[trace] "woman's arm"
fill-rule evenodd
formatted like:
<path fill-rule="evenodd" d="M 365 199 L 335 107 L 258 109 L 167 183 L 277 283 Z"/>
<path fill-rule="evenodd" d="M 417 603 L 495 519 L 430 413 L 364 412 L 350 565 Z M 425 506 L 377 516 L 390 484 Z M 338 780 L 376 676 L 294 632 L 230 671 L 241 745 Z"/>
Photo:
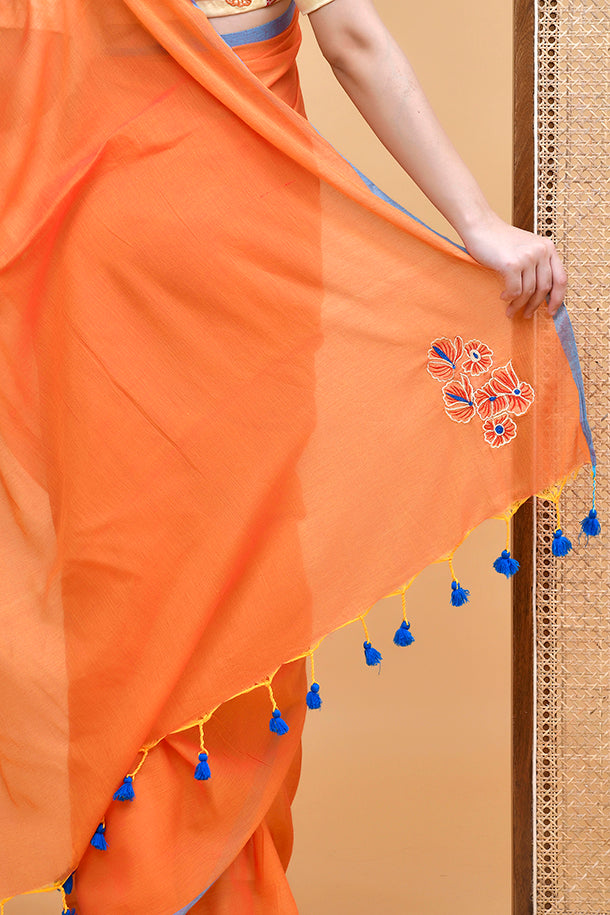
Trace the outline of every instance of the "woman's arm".
<path fill-rule="evenodd" d="M 567 276 L 552 241 L 508 225 L 491 209 L 477 183 L 448 138 L 431 108 L 406 57 L 381 20 L 371 0 L 334 0 L 308 15 L 317 40 L 336 77 L 383 144 L 459 234 L 470 254 L 481 263 L 499 272 L 504 277 L 505 287 L 501 297 L 509 303 L 506 314 L 511 317 L 523 307 L 525 317 L 531 317 L 548 294 L 548 312 L 554 315 L 564 298 Z"/>

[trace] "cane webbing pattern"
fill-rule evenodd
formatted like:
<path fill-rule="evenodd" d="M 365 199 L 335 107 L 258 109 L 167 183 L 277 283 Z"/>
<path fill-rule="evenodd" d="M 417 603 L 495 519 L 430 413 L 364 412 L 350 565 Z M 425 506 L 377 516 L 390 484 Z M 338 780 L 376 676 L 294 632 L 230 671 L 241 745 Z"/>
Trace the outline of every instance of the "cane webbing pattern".
<path fill-rule="evenodd" d="M 610 212 L 608 172 L 608 0 L 538 0 L 537 65 L 538 130 L 537 209 L 538 232 L 554 236 L 570 276 L 567 304 L 578 341 L 597 456 L 597 509 L 603 526 L 601 538 L 578 541 L 578 533 L 590 499 L 590 483 L 585 472 L 566 486 L 561 503 L 561 525 L 574 544 L 574 551 L 561 560 L 551 556 L 550 545 L 557 523 L 554 505 L 538 499 L 536 514 L 536 654 L 535 909 L 541 915 L 610 915 L 610 437 L 608 432 L 610 343 L 608 255 L 610 251 Z"/>

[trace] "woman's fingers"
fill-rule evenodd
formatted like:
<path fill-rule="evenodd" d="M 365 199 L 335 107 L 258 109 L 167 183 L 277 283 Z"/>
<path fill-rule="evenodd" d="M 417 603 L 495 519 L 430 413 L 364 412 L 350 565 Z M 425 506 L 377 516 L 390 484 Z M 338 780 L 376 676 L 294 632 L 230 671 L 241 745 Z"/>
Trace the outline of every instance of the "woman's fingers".
<path fill-rule="evenodd" d="M 564 299 L 567 286 L 567 275 L 562 262 L 553 244 L 550 262 L 552 271 L 553 281 L 552 288 L 549 295 L 548 302 L 548 311 L 550 315 L 554 315 L 561 305 Z"/>
<path fill-rule="evenodd" d="M 553 243 L 548 239 L 539 239 L 537 249 L 529 252 L 533 257 L 532 261 L 525 264 L 521 269 L 520 279 L 516 278 L 514 270 L 505 272 L 506 288 L 502 298 L 511 300 L 505 314 L 510 318 L 522 309 L 525 318 L 531 318 L 539 307 L 548 300 L 548 314 L 554 315 L 563 301 L 567 284 L 567 274 Z"/>
<path fill-rule="evenodd" d="M 507 282 L 507 293 L 511 290 L 515 290 L 520 285 L 520 291 L 518 295 L 514 297 L 506 311 L 507 316 L 511 317 L 529 303 L 536 291 L 537 284 L 536 277 L 536 268 L 534 264 L 529 263 L 521 269 L 518 280 L 513 274 Z"/>
<path fill-rule="evenodd" d="M 524 317 L 531 318 L 539 306 L 544 302 L 551 291 L 553 286 L 553 276 L 550 259 L 538 264 L 536 268 L 536 288 L 534 293 L 524 307 Z"/>
<path fill-rule="evenodd" d="M 567 282 L 566 272 L 553 242 L 547 237 L 542 237 L 510 225 L 493 214 L 490 218 L 469 228 L 462 236 L 467 250 L 478 262 L 499 272 L 504 280 L 504 289 L 500 298 L 507 303 L 506 315 L 510 318 L 518 314 L 531 318 L 539 307 L 547 300 L 549 314 L 554 315 L 562 303 L 565 293 Z"/>

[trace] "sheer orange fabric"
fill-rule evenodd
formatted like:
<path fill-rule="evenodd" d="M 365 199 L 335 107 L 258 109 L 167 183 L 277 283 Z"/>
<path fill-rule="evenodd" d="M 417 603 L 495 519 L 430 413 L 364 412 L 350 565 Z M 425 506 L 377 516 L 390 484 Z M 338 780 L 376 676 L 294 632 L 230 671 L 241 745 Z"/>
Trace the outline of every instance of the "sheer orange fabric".
<path fill-rule="evenodd" d="M 0 473 L 2 497 L 0 819 L 3 825 L 0 896 L 61 884 L 76 868 L 79 915 L 175 912 L 221 876 L 199 911 L 224 913 L 247 872 L 252 912 L 274 873 L 256 869 L 256 849 L 272 841 L 279 869 L 289 853 L 289 826 L 279 825 L 294 784 L 306 689 L 302 661 L 321 639 L 456 547 L 471 528 L 560 479 L 589 460 L 572 371 L 552 320 L 509 321 L 503 317 L 497 276 L 375 194 L 305 119 L 294 63 L 299 23 L 271 41 L 231 51 L 194 6 L 181 0 L 14 0 L 0 9 L 0 122 L 7 166 L 0 172 Z M 136 771 L 133 803 L 111 800 L 126 774 Z M 207 753 L 212 778 L 201 783 L 192 778 L 200 750 Z M 282 736 L 268 730 L 276 706 L 291 730 Z M 107 850 L 89 845 L 100 823 Z"/>

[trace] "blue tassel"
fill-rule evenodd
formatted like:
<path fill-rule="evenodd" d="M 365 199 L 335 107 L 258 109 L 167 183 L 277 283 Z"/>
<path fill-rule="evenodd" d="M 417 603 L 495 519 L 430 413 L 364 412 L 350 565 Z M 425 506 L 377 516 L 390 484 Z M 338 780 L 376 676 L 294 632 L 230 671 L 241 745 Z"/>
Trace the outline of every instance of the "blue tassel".
<path fill-rule="evenodd" d="M 77 915 L 76 910 L 77 909 L 72 908 L 68 908 L 70 909 L 64 910 L 64 915 Z"/>
<path fill-rule="evenodd" d="M 210 779 L 211 773 L 208 761 L 208 756 L 207 752 L 199 752 L 199 761 L 195 769 L 194 775 L 194 779 L 204 781 Z"/>
<path fill-rule="evenodd" d="M 134 801 L 135 795 L 132 784 L 132 776 L 126 776 L 121 786 L 113 795 L 113 800 L 122 801 Z"/>
<path fill-rule="evenodd" d="M 568 554 L 572 548 L 572 542 L 563 534 L 562 530 L 558 528 L 555 532 L 552 544 L 552 554 L 556 557 L 562 557 Z"/>
<path fill-rule="evenodd" d="M 71 874 L 67 879 L 63 885 L 63 889 L 66 895 L 70 895 L 72 893 L 73 889 L 74 878 L 74 874 Z"/>
<path fill-rule="evenodd" d="M 599 535 L 601 530 L 601 525 L 597 517 L 597 512 L 593 507 L 586 518 L 582 520 L 581 524 L 582 532 L 586 534 L 587 540 L 591 536 L 595 537 Z"/>
<path fill-rule="evenodd" d="M 408 646 L 414 642 L 414 638 L 410 631 L 410 624 L 403 620 L 400 626 L 395 633 L 393 641 L 396 646 Z"/>
<path fill-rule="evenodd" d="M 279 735 L 283 735 L 289 731 L 289 727 L 286 722 L 282 719 L 280 710 L 277 707 L 273 712 L 269 725 L 271 731 Z"/>
<path fill-rule="evenodd" d="M 493 566 L 498 573 L 503 574 L 508 578 L 512 577 L 520 568 L 520 564 L 516 559 L 512 558 L 510 552 L 504 549 L 502 553 L 503 554 L 494 561 Z"/>
<path fill-rule="evenodd" d="M 108 846 L 104 835 L 105 831 L 105 827 L 104 824 L 100 823 L 97 828 L 93 836 L 90 841 L 91 846 L 97 849 L 102 850 L 106 850 Z"/>
<path fill-rule="evenodd" d="M 452 581 L 451 603 L 454 607 L 459 607 L 468 602 L 470 591 L 461 587 L 459 582 L 455 581 Z"/>
<path fill-rule="evenodd" d="M 321 708 L 322 702 L 321 698 L 319 695 L 319 690 L 320 688 L 318 682 L 313 682 L 309 691 L 306 697 L 306 701 L 308 708 L 313 710 Z"/>
<path fill-rule="evenodd" d="M 371 643 L 366 640 L 363 644 L 365 656 L 366 664 L 369 666 L 374 666 L 380 664 L 382 657 L 379 651 L 372 647 Z"/>

